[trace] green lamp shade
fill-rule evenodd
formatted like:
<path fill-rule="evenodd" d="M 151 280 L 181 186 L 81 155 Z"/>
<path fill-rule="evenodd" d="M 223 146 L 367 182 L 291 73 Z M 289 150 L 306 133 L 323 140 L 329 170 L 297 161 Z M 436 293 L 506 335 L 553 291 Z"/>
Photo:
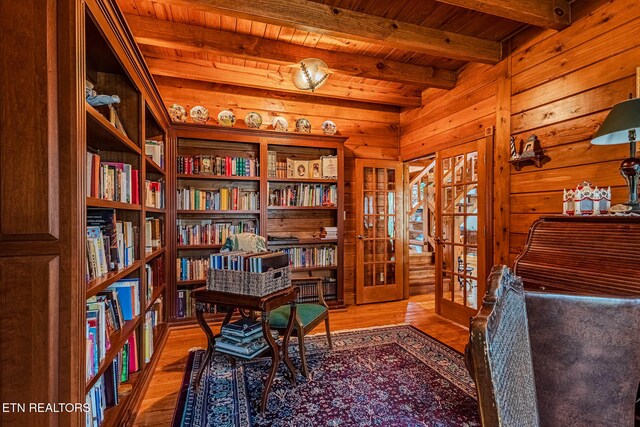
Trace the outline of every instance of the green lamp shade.
<path fill-rule="evenodd" d="M 615 104 L 592 139 L 591 143 L 595 145 L 609 145 L 629 143 L 629 130 L 635 130 L 640 135 L 640 98 L 634 98 Z"/>

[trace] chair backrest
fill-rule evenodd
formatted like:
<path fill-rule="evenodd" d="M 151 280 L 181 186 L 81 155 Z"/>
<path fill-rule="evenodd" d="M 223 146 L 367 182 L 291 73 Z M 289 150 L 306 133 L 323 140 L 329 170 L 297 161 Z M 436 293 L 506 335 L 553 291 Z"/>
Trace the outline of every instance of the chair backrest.
<path fill-rule="evenodd" d="M 633 426 L 635 401 L 640 380 L 640 297 L 608 297 L 526 291 L 526 299 L 533 364 L 536 383 L 539 418 L 542 426 Z"/>
<path fill-rule="evenodd" d="M 467 362 L 476 386 L 483 426 L 527 427 L 539 425 L 534 374 L 532 363 L 525 298 L 522 281 L 505 266 L 494 266 L 489 277 L 489 287 L 479 314 L 470 321 L 470 339 L 467 348 Z"/>

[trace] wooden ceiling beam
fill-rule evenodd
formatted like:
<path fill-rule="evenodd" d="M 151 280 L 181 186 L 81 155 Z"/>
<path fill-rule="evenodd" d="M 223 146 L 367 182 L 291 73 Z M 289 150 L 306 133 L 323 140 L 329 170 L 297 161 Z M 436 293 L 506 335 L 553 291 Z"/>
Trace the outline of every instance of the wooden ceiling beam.
<path fill-rule="evenodd" d="M 300 94 L 301 90 L 293 85 L 290 73 L 267 70 L 199 60 L 187 60 L 177 56 L 146 55 L 145 58 L 150 71 L 154 75 L 212 82 L 238 86 L 281 91 Z M 311 96 L 325 97 L 361 101 L 372 103 L 410 107 L 416 107 L 421 105 L 420 90 L 410 90 L 403 92 L 395 88 L 373 85 L 359 84 L 334 80 L 329 79 L 317 92 L 303 92 Z"/>
<path fill-rule="evenodd" d="M 561 30 L 571 24 L 571 8 L 569 2 L 565 0 L 438 0 L 440 2 L 482 12 L 485 13 L 541 27 L 546 27 Z"/>
<path fill-rule="evenodd" d="M 500 43 L 488 40 L 416 25 L 322 4 L 306 0 L 255 0 L 249 1 L 227 0 L 156 0 L 157 2 L 180 6 L 196 10 L 226 15 L 323 34 L 371 43 L 431 55 L 469 61 L 494 64 L 500 61 L 502 52 Z"/>
<path fill-rule="evenodd" d="M 321 58 L 333 72 L 358 77 L 447 89 L 455 87 L 456 75 L 454 71 L 404 63 L 371 57 L 314 48 L 235 33 L 134 15 L 127 13 L 126 18 L 138 44 L 155 46 L 201 53 L 214 53 L 232 57 L 280 65 L 290 65 L 306 58 Z"/>

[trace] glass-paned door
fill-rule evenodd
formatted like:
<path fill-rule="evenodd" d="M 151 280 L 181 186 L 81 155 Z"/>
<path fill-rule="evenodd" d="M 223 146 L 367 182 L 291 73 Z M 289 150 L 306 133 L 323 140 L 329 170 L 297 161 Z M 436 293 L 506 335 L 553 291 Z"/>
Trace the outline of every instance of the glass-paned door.
<path fill-rule="evenodd" d="M 458 146 L 437 153 L 438 173 L 437 185 L 440 197 L 437 202 L 436 233 L 436 241 L 437 293 L 436 310 L 439 314 L 468 326 L 469 318 L 476 314 L 484 293 L 486 276 L 484 241 L 485 237 L 486 198 L 484 182 L 485 176 L 484 171 L 485 157 L 484 139 Z"/>
<path fill-rule="evenodd" d="M 404 203 L 403 196 L 402 164 L 398 162 L 362 159 L 356 159 L 355 199 L 356 205 L 356 302 L 360 304 L 395 300 L 403 298 L 403 210 Z"/>

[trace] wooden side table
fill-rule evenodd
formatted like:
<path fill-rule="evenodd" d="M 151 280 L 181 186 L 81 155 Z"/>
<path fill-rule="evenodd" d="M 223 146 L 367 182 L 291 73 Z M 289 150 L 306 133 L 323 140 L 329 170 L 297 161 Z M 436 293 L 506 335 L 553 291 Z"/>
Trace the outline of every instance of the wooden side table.
<path fill-rule="evenodd" d="M 214 291 L 203 288 L 196 289 L 192 292 L 192 296 L 195 300 L 196 306 L 196 319 L 207 337 L 208 344 L 204 359 L 196 376 L 195 383 L 196 390 L 199 386 L 202 374 L 215 350 L 215 337 L 204 317 L 204 304 L 217 304 L 226 306 L 230 308 L 236 308 L 261 312 L 261 321 L 263 334 L 270 348 L 272 363 L 262 395 L 260 407 L 261 412 L 265 411 L 269 392 L 280 362 L 283 361 L 288 369 L 291 383 L 296 384 L 295 368 L 288 354 L 288 343 L 293 327 L 296 311 L 296 300 L 298 288 L 295 286 L 260 297 Z M 291 304 L 291 309 L 287 327 L 280 347 L 271 334 L 269 324 L 269 311 L 285 304 Z M 234 309 L 230 309 L 223 320 L 223 325 L 229 322 Z"/>

